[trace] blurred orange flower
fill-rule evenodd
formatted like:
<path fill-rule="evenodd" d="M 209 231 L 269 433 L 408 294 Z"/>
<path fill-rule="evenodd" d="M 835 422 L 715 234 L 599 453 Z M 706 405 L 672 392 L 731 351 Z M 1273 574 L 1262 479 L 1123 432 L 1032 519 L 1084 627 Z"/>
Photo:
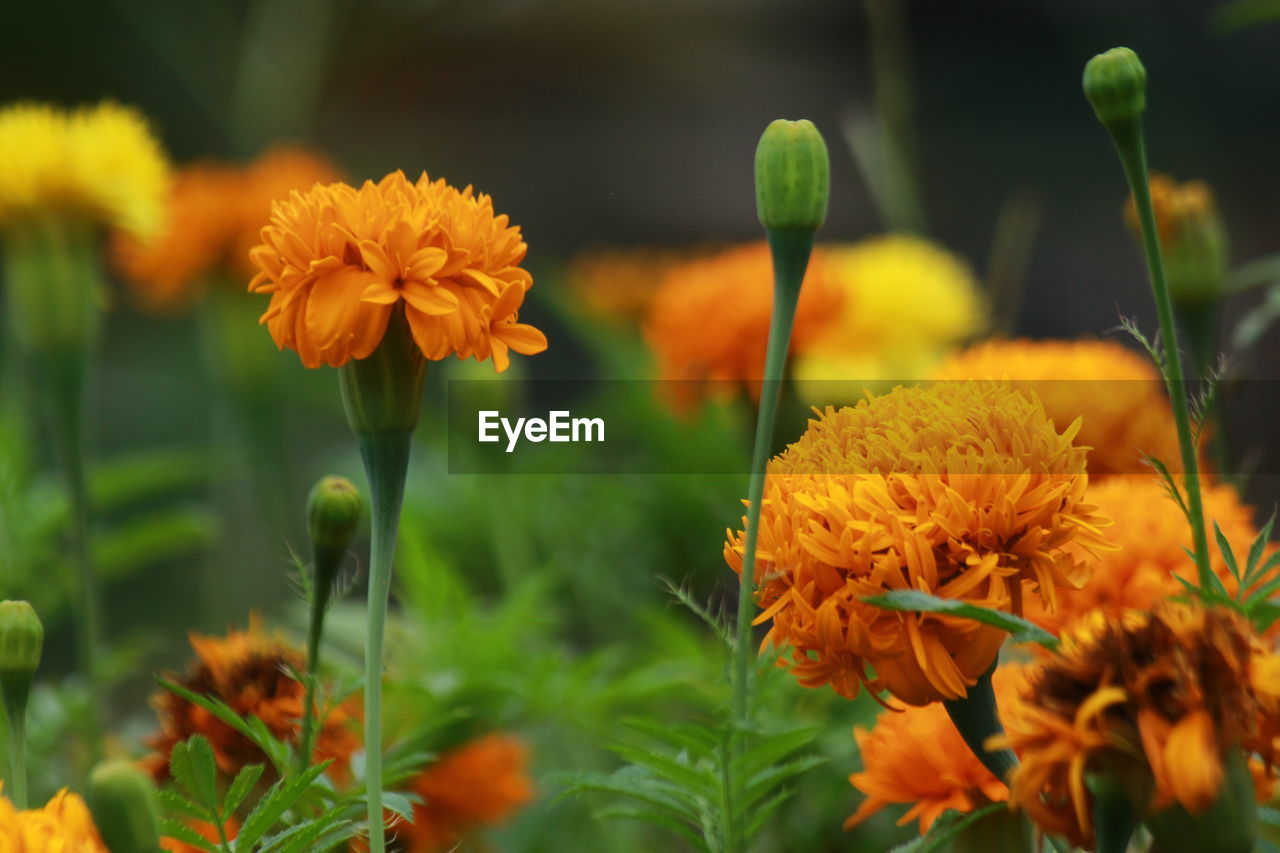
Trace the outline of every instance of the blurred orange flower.
<path fill-rule="evenodd" d="M 1080 444 L 1089 448 L 1088 472 L 1095 476 L 1123 473 L 1138 474 L 1150 472 L 1143 460 L 1143 453 L 1162 461 L 1170 471 L 1180 471 L 1182 466 L 1174 419 L 1159 372 L 1148 359 L 1115 342 L 1087 340 L 1071 341 L 996 340 L 978 344 L 945 360 L 933 377 L 942 380 L 985 379 L 1009 379 L 1018 387 L 1034 388 L 1058 429 L 1065 429 L 1078 418 L 1083 419 L 1078 438 Z"/>
<path fill-rule="evenodd" d="M 708 393 L 703 383 L 720 383 L 722 392 L 736 393 L 742 386 L 757 397 L 765 359 L 772 309 L 773 278 L 770 251 L 764 242 L 728 249 L 712 256 L 680 263 L 668 271 L 651 303 L 645 327 L 645 335 L 655 353 L 661 379 L 678 381 L 666 386 L 676 407 L 685 409 Z M 842 294 L 829 277 L 823 254 L 819 251 L 812 256 L 797 307 L 791 342 L 792 353 L 804 347 L 841 304 Z"/>
<path fill-rule="evenodd" d="M 248 251 L 259 242 L 259 233 L 268 221 L 272 202 L 321 182 L 337 180 L 337 169 L 325 159 L 301 149 L 284 147 L 269 151 L 245 168 L 216 163 L 195 164 L 179 171 L 172 184 L 162 231 L 147 241 L 121 230 L 113 236 L 112 253 L 115 264 L 145 309 L 164 311 L 181 308 L 198 296 L 210 273 L 221 271 L 237 275 L 253 274 Z"/>
<path fill-rule="evenodd" d="M 531 355 L 546 349 L 546 337 L 534 327 L 517 323 L 517 313 L 533 280 L 521 266 L 527 249 L 518 227 L 509 225 L 509 217 L 495 215 L 490 196 L 448 186 L 443 180 L 430 181 L 425 173 L 413 184 L 398 170 L 376 183 L 367 180 L 358 190 L 341 182 L 317 187 L 275 204 L 270 222 L 250 256 L 258 271 L 249 289 L 272 296 L 263 319 L 278 347 L 294 349 L 307 367 L 336 366 L 369 356 L 381 341 L 393 310 L 404 310 L 415 342 L 429 360 L 439 360 L 451 355 L 483 361 L 491 357 L 499 373 L 509 365 L 509 350 Z"/>
<path fill-rule="evenodd" d="M 169 853 L 205 853 L 204 849 L 170 837 L 161 838 L 160 848 Z M 192 819 L 187 821 L 187 825 L 201 837 L 215 844 L 221 841 L 217 827 L 213 824 Z M 239 828 L 238 822 L 230 818 L 223 826 L 223 831 L 228 840 L 234 840 L 238 834 Z"/>
<path fill-rule="evenodd" d="M 220 699 L 242 716 L 253 716 L 263 721 L 276 738 L 298 745 L 305 687 L 289 673 L 304 668 L 304 654 L 264 630 L 259 619 L 251 618 L 247 631 L 230 631 L 224 639 L 192 633 L 189 638 L 198 661 L 178 683 L 192 692 Z M 211 744 L 220 771 L 231 776 L 248 764 L 270 764 L 265 755 L 251 740 L 191 702 L 164 689 L 153 696 L 162 730 L 148 741 L 154 751 L 144 764 L 161 782 L 168 777 L 168 758 L 174 745 L 196 734 L 204 735 Z M 355 699 L 321 712 L 323 721 L 317 733 L 315 760 L 334 760 L 328 774 L 339 782 L 350 777 L 350 757 L 362 746 L 358 731 L 351 725 L 359 712 Z"/>
<path fill-rule="evenodd" d="M 991 803 L 1008 800 L 1008 789 L 977 758 L 964 741 L 940 702 L 899 711 L 886 711 L 878 717 L 873 728 L 854 731 L 864 769 L 849 776 L 851 785 L 867 797 L 843 826 L 848 831 L 889 804 L 911 804 L 911 808 L 896 822 L 901 826 L 918 819 L 920 835 L 926 835 L 935 820 L 948 810 L 967 813 Z M 1025 669 L 1020 665 L 1006 665 L 995 670 L 993 684 L 999 707 L 1015 702 L 1025 683 Z"/>
<path fill-rule="evenodd" d="M 482 736 L 446 752 L 410 783 L 410 790 L 424 800 L 414 807 L 413 824 L 401 823 L 391 828 L 397 841 L 407 853 L 435 853 L 453 848 L 469 832 L 479 827 L 499 824 L 534 797 L 533 785 L 527 774 L 528 751 L 521 741 L 509 735 L 496 733 Z"/>
<path fill-rule="evenodd" d="M 638 320 L 644 316 L 668 271 L 678 264 L 692 259 L 695 254 L 689 251 L 641 248 L 637 249 L 601 249 L 582 252 L 572 259 L 566 271 L 566 280 L 575 299 L 595 316 L 624 321 Z"/>
<path fill-rule="evenodd" d="M 1073 428 L 1059 434 L 1034 396 L 995 381 L 898 388 L 837 411 L 828 406 L 793 445 L 770 462 L 761 514 L 757 574 L 760 621 L 773 620 L 764 643 L 793 648 L 790 666 L 803 686 L 830 684 L 839 695 L 852 698 L 864 683 L 914 705 L 963 696 L 995 658 L 1004 634 L 975 621 L 927 613 L 893 612 L 863 602 L 863 597 L 906 588 L 1020 614 L 1025 583 L 1053 610 L 1058 587 L 1079 587 L 1089 576 L 1090 551 L 1107 546 L 1098 529 L 1105 521 L 1086 500 L 1085 450 L 1072 444 Z M 734 571 L 742 571 L 743 533 L 729 533 L 724 556 Z"/>
<path fill-rule="evenodd" d="M 1084 777 L 1087 769 L 1109 761 L 1149 772 L 1153 784 L 1152 811 L 1177 803 L 1192 813 L 1203 812 L 1216 800 L 1225 772 L 1223 760 L 1228 749 L 1255 749 L 1265 710 L 1250 679 L 1260 643 L 1245 619 L 1234 611 L 1165 601 L 1150 611 L 1128 611 L 1122 615 L 1093 613 L 1065 632 L 1059 652 L 1032 671 L 1022 701 L 1010 704 L 1003 715 L 1007 734 L 994 742 L 1011 746 L 1022 759 L 1011 780 L 1012 800 L 1047 834 L 1064 836 L 1079 846 L 1092 847 L 1092 802 Z"/>
<path fill-rule="evenodd" d="M 1195 567 L 1185 549 L 1192 548 L 1191 529 L 1180 508 L 1173 502 L 1158 479 L 1151 475 L 1112 476 L 1090 485 L 1086 498 L 1115 523 L 1107 532 L 1116 549 L 1100 553 L 1091 578 L 1080 590 L 1061 590 L 1057 611 L 1050 614 L 1034 600 L 1028 602 L 1023 615 L 1054 633 L 1077 618 L 1095 611 L 1118 615 L 1128 609 L 1147 610 L 1160 601 L 1186 592 L 1175 576 L 1195 583 Z M 1256 535 L 1252 509 L 1242 504 L 1235 489 L 1224 484 L 1202 484 L 1204 515 L 1211 527 L 1216 521 L 1239 560 L 1243 562 Z M 1238 590 L 1219 549 L 1214 545 L 1210 555 L 1211 566 L 1232 595 Z"/>
<path fill-rule="evenodd" d="M 100 837 L 88 808 L 78 795 L 62 789 L 43 808 L 18 811 L 7 798 L 0 797 L 0 851 L 7 853 L 109 853 Z"/>

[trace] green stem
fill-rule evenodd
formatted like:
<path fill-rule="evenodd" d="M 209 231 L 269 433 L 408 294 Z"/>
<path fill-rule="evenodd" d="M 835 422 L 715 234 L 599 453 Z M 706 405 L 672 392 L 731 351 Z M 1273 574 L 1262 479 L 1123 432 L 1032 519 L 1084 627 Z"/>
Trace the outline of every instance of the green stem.
<path fill-rule="evenodd" d="M 335 579 L 346 550 L 316 545 L 313 554 L 313 586 L 311 590 L 310 609 L 307 644 L 307 664 L 304 703 L 304 712 L 297 765 L 299 772 L 305 770 L 311 763 L 316 731 L 320 724 L 315 711 L 316 694 L 319 678 L 320 645 L 323 634 L 324 623 Z"/>
<path fill-rule="evenodd" d="M 742 746 L 742 732 L 749 720 L 749 687 L 753 654 L 751 639 L 751 625 L 755 602 L 755 566 L 759 524 L 767 467 L 794 317 L 801 287 L 814 239 L 813 231 L 767 231 L 773 260 L 774 300 L 748 488 L 748 505 L 733 654 L 731 711 L 736 734 L 731 758 L 738 755 Z M 730 839 L 730 849 L 737 849 L 733 842 L 740 836 L 736 827 Z"/>
<path fill-rule="evenodd" d="M 1107 125 L 1123 167 L 1138 211 L 1149 275 L 1166 353 L 1164 373 L 1173 406 L 1182 459 L 1199 585 L 1203 590 L 1209 590 L 1211 573 L 1206 527 L 1203 511 L 1197 454 L 1192 438 L 1191 423 L 1172 301 L 1165 276 L 1155 217 L 1149 189 L 1149 176 L 1141 118 Z"/>
<path fill-rule="evenodd" d="M 992 737 L 1003 733 L 991 679 L 998 663 L 993 662 L 991 666 L 967 692 L 965 698 L 956 700 L 944 700 L 943 705 L 965 743 L 984 766 L 998 779 L 1007 781 L 1012 770 L 1017 767 L 1017 759 L 1013 752 L 1007 749 L 990 751 L 986 747 L 986 742 Z"/>
<path fill-rule="evenodd" d="M 4 677 L 3 700 L 8 728 L 9 776 L 10 798 L 16 808 L 22 810 L 28 808 L 26 761 L 26 710 L 31 680 L 30 674 L 11 674 Z"/>
<path fill-rule="evenodd" d="M 382 743 L 381 710 L 382 670 L 385 622 L 389 599 L 393 562 L 411 444 L 412 431 L 390 431 L 374 433 L 358 433 L 359 445 L 369 484 L 372 525 L 372 537 L 368 592 L 368 612 L 365 672 L 365 723 L 366 769 L 370 853 L 385 853 L 382 799 Z"/>

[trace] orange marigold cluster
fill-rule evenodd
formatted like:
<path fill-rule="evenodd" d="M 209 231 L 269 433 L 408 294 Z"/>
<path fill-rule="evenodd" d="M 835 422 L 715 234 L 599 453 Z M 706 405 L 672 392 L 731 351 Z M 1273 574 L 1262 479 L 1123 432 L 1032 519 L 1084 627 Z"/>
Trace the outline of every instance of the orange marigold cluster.
<path fill-rule="evenodd" d="M 966 814 L 991 803 L 1008 800 L 1008 787 L 985 768 L 966 744 L 941 703 L 881 713 L 872 729 L 855 729 L 854 733 L 864 769 L 849 776 L 850 784 L 867 797 L 843 826 L 848 831 L 888 805 L 909 803 L 912 807 L 897 821 L 900 826 L 917 820 L 921 836 L 927 834 L 935 820 L 949 809 Z M 997 668 L 992 683 L 1000 708 L 1016 701 L 1025 683 L 1025 669 L 1015 664 Z"/>
<path fill-rule="evenodd" d="M 1059 433 L 1034 396 L 995 381 L 898 388 L 850 407 L 822 412 L 799 440 L 770 462 L 761 513 L 757 571 L 759 622 L 773 620 L 764 642 L 793 649 L 790 667 L 804 686 L 831 685 L 841 696 L 854 697 L 862 684 L 888 691 L 912 706 L 961 696 L 992 663 L 1003 640 L 1002 631 L 976 622 L 932 613 L 894 612 L 866 603 L 863 598 L 892 590 L 911 589 L 1020 614 L 1024 584 L 1039 594 L 1047 610 L 1055 609 L 1058 587 L 1079 587 L 1089 576 L 1088 552 L 1106 544 L 1098 529 L 1105 522 L 1086 500 L 1085 450 L 1073 444 L 1074 427 Z M 741 572 L 745 536 L 731 531 L 724 553 L 732 569 Z"/>
<path fill-rule="evenodd" d="M 1022 758 L 1011 780 L 1011 800 L 1044 831 L 1092 848 L 1092 799 L 1085 782 L 1085 774 L 1101 766 L 1128 765 L 1150 774 L 1153 790 L 1150 809 L 1155 812 L 1176 803 L 1192 813 L 1203 812 L 1217 799 L 1225 773 L 1224 759 L 1229 750 L 1262 751 L 1269 761 L 1274 747 L 1259 735 L 1276 727 L 1252 682 L 1257 657 L 1267 654 L 1246 620 L 1234 611 L 1166 601 L 1150 611 L 1128 611 L 1121 615 L 1094 613 L 1066 632 L 1057 653 L 1032 672 L 1022 700 L 1004 709 L 1005 742 Z"/>
<path fill-rule="evenodd" d="M 429 360 L 449 357 L 492 359 L 499 373 L 509 365 L 509 350 L 531 355 L 546 349 L 546 339 L 538 329 L 517 322 L 517 313 L 533 280 L 521 265 L 527 249 L 518 227 L 510 225 L 507 215 L 495 215 L 490 196 L 457 189 L 424 174 L 414 183 L 397 170 L 375 184 L 367 180 L 359 189 L 340 183 L 316 186 L 274 205 L 269 225 L 262 230 L 262 242 L 249 253 L 258 272 L 249 286 L 252 291 L 271 294 L 270 305 L 262 317 L 278 347 L 294 349 L 306 367 L 336 366 L 369 356 L 381 341 L 393 311 L 403 311 L 417 346 Z"/>
<path fill-rule="evenodd" d="M 160 233 L 145 241 L 126 232 L 116 232 L 112 246 L 114 262 L 144 308 L 167 311 L 183 306 L 199 295 L 208 276 L 218 270 L 237 276 L 253 274 L 248 254 L 269 218 L 272 202 L 292 192 L 338 179 L 336 168 L 326 160 L 302 149 L 279 148 L 269 151 L 245 168 L 215 163 L 196 164 L 179 171 L 171 185 L 164 225 Z"/>
<path fill-rule="evenodd" d="M 189 638 L 198 661 L 178 683 L 195 694 L 217 697 L 240 715 L 259 718 L 277 738 L 295 744 L 299 741 L 305 686 L 291 674 L 304 669 L 304 654 L 263 629 L 260 620 L 254 618 L 246 631 L 232 631 L 222 638 L 191 634 Z M 145 765 L 161 781 L 168 777 L 169 755 L 174 745 L 198 733 L 209 739 L 220 771 L 230 776 L 249 764 L 270 764 L 260 747 L 201 707 L 170 691 L 160 691 L 152 698 L 162 729 L 148 741 L 153 750 Z M 358 729 L 351 724 L 359 714 L 354 700 L 321 712 L 323 724 L 318 727 L 315 752 L 316 761 L 333 760 L 329 774 L 338 781 L 349 778 L 351 755 L 362 747 Z"/>
<path fill-rule="evenodd" d="M 706 395 L 735 393 L 744 388 L 757 397 L 765 360 L 773 300 L 772 256 L 764 242 L 728 249 L 709 257 L 687 261 L 669 270 L 650 305 L 644 334 L 656 354 L 660 378 L 670 381 L 667 387 L 677 408 L 686 408 Z M 812 256 L 796 310 L 791 342 L 792 353 L 804 348 L 842 303 L 842 292 L 830 277 L 821 251 Z"/>
<path fill-rule="evenodd" d="M 1063 341 L 997 340 L 980 343 L 947 359 L 933 376 L 940 380 L 1007 379 L 1019 387 L 1033 389 L 1060 430 L 1081 418 L 1079 442 L 1090 449 L 1088 464 L 1091 475 L 1148 473 L 1142 454 L 1161 460 L 1172 472 L 1182 469 L 1175 423 L 1160 375 L 1150 361 L 1118 343 L 1093 340 Z"/>
<path fill-rule="evenodd" d="M 62 789 L 43 808 L 18 811 L 7 798 L 0 797 L 0 850 L 4 853 L 108 853 L 85 803 L 78 795 Z"/>
<path fill-rule="evenodd" d="M 1107 532 L 1116 549 L 1099 553 L 1092 577 L 1080 590 L 1062 590 L 1056 612 L 1048 612 L 1035 601 L 1029 601 L 1024 616 L 1055 633 L 1078 618 L 1095 611 L 1118 615 L 1128 609 L 1146 610 L 1165 599 L 1186 592 L 1176 577 L 1195 583 L 1195 565 L 1186 552 L 1194 545 L 1186 517 L 1154 475 L 1111 476 L 1091 485 L 1086 498 L 1115 523 Z M 1211 528 L 1216 522 L 1238 559 L 1243 561 L 1258 532 L 1253 521 L 1253 509 L 1242 503 L 1235 489 L 1225 484 L 1202 484 L 1203 514 Z M 1210 548 L 1210 565 L 1232 595 L 1238 587 L 1219 548 Z"/>
<path fill-rule="evenodd" d="M 494 733 L 482 736 L 446 752 L 410 783 L 410 790 L 423 799 L 414 808 L 413 822 L 392 827 L 396 841 L 406 853 L 438 853 L 455 848 L 466 834 L 479 827 L 499 824 L 533 798 L 533 785 L 527 774 L 528 752 L 523 743 L 510 735 Z"/>

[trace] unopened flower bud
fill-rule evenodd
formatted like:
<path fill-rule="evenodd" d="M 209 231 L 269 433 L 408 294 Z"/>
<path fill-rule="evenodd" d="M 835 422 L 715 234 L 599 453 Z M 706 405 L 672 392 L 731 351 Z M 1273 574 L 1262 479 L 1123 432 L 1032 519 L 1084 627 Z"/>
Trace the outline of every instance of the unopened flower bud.
<path fill-rule="evenodd" d="M 1145 109 L 1146 70 L 1138 57 L 1130 48 L 1116 47 L 1092 58 L 1085 66 L 1083 77 L 1084 93 L 1101 122 L 1108 126 L 1140 117 Z"/>
<path fill-rule="evenodd" d="M 1228 246 L 1227 235 L 1210 188 L 1203 180 L 1179 184 L 1167 176 L 1152 173 L 1150 180 L 1150 190 L 1159 239 L 1164 255 L 1166 275 L 1173 303 L 1188 306 L 1209 304 L 1220 296 L 1225 282 L 1228 262 Z M 1135 234 L 1141 236 L 1135 207 L 1131 197 L 1126 207 L 1126 220 Z"/>
<path fill-rule="evenodd" d="M 1146 823 L 1158 849 L 1164 853 L 1199 853 L 1210 850 L 1220 853 L 1248 853 L 1253 850 L 1258 826 L 1254 782 L 1246 759 L 1239 749 L 1231 749 L 1224 757 L 1224 773 L 1216 800 L 1207 808 L 1194 813 L 1176 803 L 1148 817 Z"/>
<path fill-rule="evenodd" d="M 130 762 L 119 760 L 112 760 L 96 765 L 89 778 L 88 804 L 95 824 L 102 839 L 110 853 L 156 853 L 159 849 L 160 839 L 155 787 L 150 778 Z"/>
<path fill-rule="evenodd" d="M 30 604 L 25 601 L 2 601 L 0 605 L 0 676 L 17 675 L 31 676 L 40 664 L 44 633 L 42 623 Z"/>
<path fill-rule="evenodd" d="M 345 478 L 337 476 L 326 476 L 317 482 L 309 494 L 307 505 L 307 515 L 309 535 L 315 548 L 343 551 L 348 547 L 355 534 L 363 508 L 363 500 L 355 486 Z"/>
<path fill-rule="evenodd" d="M 755 157 L 755 181 L 758 216 L 764 228 L 776 231 L 815 231 L 823 225 L 827 211 L 829 188 L 829 163 L 827 149 L 822 135 L 809 120 L 792 121 L 779 119 L 770 124 L 760 138 Z"/>

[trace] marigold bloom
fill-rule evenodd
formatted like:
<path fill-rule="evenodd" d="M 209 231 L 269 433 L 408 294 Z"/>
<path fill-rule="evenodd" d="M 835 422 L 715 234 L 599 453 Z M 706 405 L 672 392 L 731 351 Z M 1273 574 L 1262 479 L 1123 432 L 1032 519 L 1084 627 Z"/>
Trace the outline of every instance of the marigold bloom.
<path fill-rule="evenodd" d="M 1150 611 L 1129 611 L 1122 615 L 1092 614 L 1065 633 L 1059 651 L 1030 674 L 1023 700 L 1004 710 L 1005 740 L 1019 755 L 1022 762 L 1013 775 L 1011 799 L 1046 833 L 1064 836 L 1077 845 L 1090 847 L 1093 839 L 1091 796 L 1085 784 L 1085 774 L 1108 757 L 1149 769 L 1153 781 L 1152 812 L 1176 803 L 1193 813 L 1202 812 L 1214 802 L 1225 774 L 1223 759 L 1228 749 L 1256 747 L 1258 726 L 1263 710 L 1249 678 L 1259 642 L 1245 619 L 1234 611 L 1165 601 Z"/>
<path fill-rule="evenodd" d="M 964 262 L 941 247 L 912 235 L 885 235 L 852 245 L 831 247 L 826 252 L 831 276 L 846 295 L 840 311 L 834 313 L 814 340 L 797 353 L 794 371 L 801 397 L 818 404 L 857 400 L 868 383 L 926 378 L 951 347 L 981 331 L 986 321 L 985 308 L 974 273 Z"/>
<path fill-rule="evenodd" d="M 566 280 L 573 295 L 594 315 L 625 321 L 637 320 L 644 316 L 666 274 L 675 266 L 694 257 L 691 252 L 665 249 L 603 249 L 583 252 L 573 258 L 566 271 Z"/>
<path fill-rule="evenodd" d="M 517 322 L 517 313 L 533 280 L 520 265 L 528 248 L 506 215 L 495 216 L 490 196 L 448 186 L 442 179 L 431 182 L 425 173 L 413 184 L 398 170 L 376 184 L 368 180 L 358 190 L 341 182 L 317 187 L 276 203 L 259 245 L 249 254 L 258 271 L 249 288 L 272 296 L 263 320 L 279 347 L 294 349 L 307 367 L 336 366 L 369 356 L 380 342 L 393 310 L 403 308 L 416 343 L 427 359 L 440 360 L 451 354 L 483 361 L 491 357 L 499 373 L 509 365 L 509 350 L 531 355 L 546 349 L 546 338 L 537 329 Z"/>
<path fill-rule="evenodd" d="M 839 410 L 828 407 L 797 441 L 770 462 L 761 515 L 757 577 L 761 622 L 773 619 L 764 643 L 793 648 L 790 666 L 803 686 L 829 685 L 842 696 L 855 697 L 862 683 L 914 705 L 963 696 L 995 658 L 1004 634 L 974 621 L 929 614 L 893 612 L 862 602 L 863 598 L 894 589 L 914 589 L 1020 614 L 1024 583 L 1039 594 L 1048 610 L 1055 608 L 1057 587 L 1079 587 L 1089 576 L 1088 551 L 1106 545 L 1097 528 L 1104 522 L 1086 501 L 1085 450 L 1072 444 L 1075 427 L 1059 434 L 1034 396 L 1000 383 L 973 382 L 899 388 Z M 735 571 L 741 571 L 744 534 L 740 531 L 729 535 L 724 557 Z"/>
<path fill-rule="evenodd" d="M 1053 633 L 1082 616 L 1095 611 L 1117 615 L 1129 609 L 1146 610 L 1163 600 L 1186 592 L 1175 576 L 1196 583 L 1195 566 L 1185 551 L 1193 546 L 1190 527 L 1185 516 L 1155 476 L 1134 475 L 1109 477 L 1091 484 L 1086 498 L 1115 523 L 1107 532 L 1116 549 L 1099 553 L 1091 579 L 1078 590 L 1061 590 L 1057 611 L 1049 614 L 1035 600 L 1027 602 L 1025 616 Z M 1210 530 L 1216 521 L 1241 563 L 1257 535 L 1252 508 L 1242 504 L 1234 487 L 1206 483 L 1202 485 L 1203 511 Z M 1238 590 L 1220 550 L 1215 546 L 1210 548 L 1210 565 L 1232 595 Z"/>
<path fill-rule="evenodd" d="M 726 249 L 716 255 L 679 264 L 668 272 L 651 303 L 644 332 L 656 356 L 661 379 L 682 381 L 672 391 L 674 404 L 682 408 L 698 400 L 700 383 L 724 383 L 729 389 L 744 385 L 752 395 L 758 395 L 764 364 L 772 310 L 773 276 L 770 252 L 764 242 Z M 839 309 L 843 296 L 828 274 L 824 255 L 820 250 L 812 255 L 797 307 L 791 341 L 792 353 L 802 350 L 832 314 Z"/>
<path fill-rule="evenodd" d="M 273 202 L 289 199 L 294 191 L 306 192 L 318 184 L 328 184 L 341 180 L 342 176 L 336 166 L 327 159 L 303 148 L 282 146 L 267 150 L 241 171 L 240 193 L 235 201 L 236 223 L 230 241 L 230 257 L 234 273 L 251 276 L 257 272 L 249 257 L 253 248 L 262 242 L 262 229 L 270 224 Z"/>
<path fill-rule="evenodd" d="M 7 798 L 0 797 L 0 849 L 6 853 L 109 853 L 99 835 L 87 806 L 80 796 L 62 789 L 43 808 L 18 811 Z"/>
<path fill-rule="evenodd" d="M 937 379 L 1009 379 L 1018 387 L 1034 388 L 1047 412 L 1061 430 L 1078 418 L 1083 419 L 1078 441 L 1089 448 L 1089 473 L 1095 476 L 1122 473 L 1147 473 L 1143 453 L 1160 460 L 1173 472 L 1182 468 L 1174 418 L 1159 373 L 1150 361 L 1118 343 L 1092 340 L 1064 341 L 985 341 L 946 360 L 933 375 Z"/>
<path fill-rule="evenodd" d="M 81 219 L 91 224 L 118 227 L 143 236 L 154 233 L 162 221 L 164 196 L 169 178 L 167 160 L 143 117 L 137 111 L 109 102 L 65 111 L 43 104 L 17 104 L 0 109 L 0 161 L 6 165 L 0 172 L 0 227 L 35 216 L 51 214 Z"/>
<path fill-rule="evenodd" d="M 453 849 L 467 833 L 479 827 L 499 824 L 534 797 L 533 787 L 526 770 L 528 759 L 527 749 L 519 739 L 505 734 L 495 733 L 480 737 L 446 752 L 410 783 L 411 791 L 424 800 L 415 806 L 413 824 L 400 823 L 391 829 L 406 853 L 433 853 Z"/>
<path fill-rule="evenodd" d="M 926 835 L 935 820 L 950 809 L 966 814 L 988 804 L 1008 800 L 1008 788 L 985 767 L 966 744 L 941 703 L 881 713 L 872 729 L 854 729 L 863 769 L 849 776 L 850 784 L 867 797 L 843 825 L 847 831 L 890 804 L 911 804 L 911 808 L 896 822 L 901 826 L 918 819 L 920 835 Z M 1023 666 L 1009 665 L 998 668 L 993 677 L 993 687 L 1000 707 L 1017 700 L 1026 680 Z"/>
<path fill-rule="evenodd" d="M 304 654 L 263 629 L 260 620 L 252 618 L 246 631 L 230 631 L 224 639 L 192 633 L 189 637 L 198 661 L 178 683 L 195 693 L 219 698 L 241 715 L 260 718 L 277 738 L 298 744 L 305 686 L 289 673 L 304 670 Z M 161 731 L 148 741 L 154 752 L 145 763 L 158 780 L 167 779 L 169 755 L 174 745 L 198 733 L 208 738 L 221 772 L 232 776 L 247 764 L 270 764 L 260 749 L 250 740 L 198 706 L 169 691 L 160 691 L 152 698 L 161 722 Z M 334 760 L 329 774 L 338 780 L 348 778 L 350 757 L 361 747 L 359 733 L 351 726 L 354 712 L 349 702 L 321 712 L 315 755 L 317 761 Z"/>

